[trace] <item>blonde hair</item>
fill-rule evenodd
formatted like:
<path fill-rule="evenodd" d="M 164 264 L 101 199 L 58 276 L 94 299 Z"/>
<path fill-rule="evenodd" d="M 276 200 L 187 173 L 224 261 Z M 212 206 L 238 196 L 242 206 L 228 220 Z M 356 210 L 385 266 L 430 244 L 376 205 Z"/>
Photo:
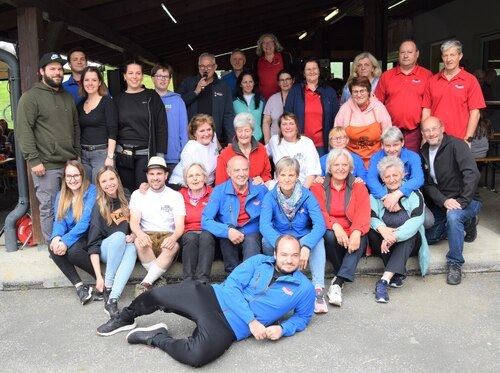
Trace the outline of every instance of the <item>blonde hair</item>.
<path fill-rule="evenodd" d="M 66 163 L 64 171 L 64 176 L 66 176 L 66 171 L 67 167 L 72 166 L 78 169 L 82 185 L 81 186 L 75 199 L 73 200 L 75 196 L 72 191 L 67 185 L 66 180 L 62 183 L 57 212 L 56 217 L 56 221 L 63 221 L 71 207 L 75 222 L 78 222 L 82 216 L 84 204 L 83 198 L 90 184 L 86 176 L 85 170 L 82 164 L 76 160 L 71 160 Z"/>
<path fill-rule="evenodd" d="M 375 77 L 379 77 L 381 75 L 382 71 L 377 59 L 370 53 L 368 52 L 362 52 L 355 57 L 351 68 L 351 73 L 348 79 L 348 83 L 350 83 L 351 82 L 353 78 L 358 77 L 358 75 L 356 71 L 357 65 L 361 59 L 368 58 L 374 68 L 373 76 Z"/>
<path fill-rule="evenodd" d="M 98 172 L 96 176 L 96 187 L 97 191 L 96 204 L 98 205 L 100 214 L 105 220 L 107 225 L 110 226 L 112 222 L 111 214 L 112 198 L 108 196 L 102 188 L 100 184 L 100 178 L 105 172 L 110 171 L 116 176 L 118 185 L 117 190 L 117 197 L 120 203 L 123 214 L 126 219 L 129 220 L 130 212 L 127 199 L 125 195 L 121 180 L 115 168 L 111 166 L 103 166 Z"/>
<path fill-rule="evenodd" d="M 332 146 L 330 144 L 331 140 L 335 135 L 344 136 L 347 138 L 347 144 L 349 141 L 349 137 L 346 132 L 344 127 L 339 126 L 331 129 L 328 136 L 328 144 L 329 150 L 332 150 Z"/>

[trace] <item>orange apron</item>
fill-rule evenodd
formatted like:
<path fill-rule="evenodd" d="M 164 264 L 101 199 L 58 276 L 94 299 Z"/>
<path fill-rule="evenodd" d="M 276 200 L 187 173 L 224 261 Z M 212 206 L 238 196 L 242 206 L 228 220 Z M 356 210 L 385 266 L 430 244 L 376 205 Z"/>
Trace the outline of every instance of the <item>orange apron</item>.
<path fill-rule="evenodd" d="M 368 169 L 370 159 L 373 153 L 374 153 L 381 149 L 381 144 L 382 126 L 380 122 L 378 122 L 373 111 L 374 122 L 368 125 L 360 126 L 354 126 L 350 125 L 352 117 L 352 111 L 349 120 L 349 125 L 344 128 L 349 138 L 349 142 L 347 146 L 348 150 L 359 155 L 363 160 L 365 167 Z"/>

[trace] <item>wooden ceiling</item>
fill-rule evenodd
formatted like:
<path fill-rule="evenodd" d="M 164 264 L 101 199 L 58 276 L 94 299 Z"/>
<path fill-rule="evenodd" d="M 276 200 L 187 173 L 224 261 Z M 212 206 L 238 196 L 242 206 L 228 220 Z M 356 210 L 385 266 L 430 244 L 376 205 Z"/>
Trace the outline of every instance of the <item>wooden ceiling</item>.
<path fill-rule="evenodd" d="M 363 7 L 364 1 L 386 1 L 388 5 L 395 4 L 398 0 L 222 0 L 191 1 L 185 0 L 35 0 L 0 0 L 0 40 L 17 42 L 17 7 L 35 6 L 42 10 L 45 22 L 59 22 L 65 31 L 59 38 L 60 51 L 64 52 L 76 46 L 80 46 L 87 50 L 91 60 L 115 66 L 132 57 L 138 57 L 148 63 L 169 62 L 176 68 L 194 65 L 197 56 L 204 51 L 221 54 L 236 48 L 245 48 L 255 45 L 258 37 L 265 32 L 274 32 L 287 49 L 301 48 L 297 37 L 303 32 L 325 27 L 323 19 L 335 6 L 348 16 L 327 28 L 329 33 L 345 43 L 354 37 L 350 31 L 352 24 L 362 25 Z M 389 12 L 389 17 L 410 17 L 423 11 L 427 11 L 445 3 L 450 0 L 409 0 Z M 178 22 L 173 22 L 160 6 L 163 2 Z M 361 44 L 362 40 L 352 40 L 352 46 Z M 249 51 L 246 55 L 253 56 L 255 51 Z M 193 47 L 194 51 L 189 50 L 188 43 Z"/>

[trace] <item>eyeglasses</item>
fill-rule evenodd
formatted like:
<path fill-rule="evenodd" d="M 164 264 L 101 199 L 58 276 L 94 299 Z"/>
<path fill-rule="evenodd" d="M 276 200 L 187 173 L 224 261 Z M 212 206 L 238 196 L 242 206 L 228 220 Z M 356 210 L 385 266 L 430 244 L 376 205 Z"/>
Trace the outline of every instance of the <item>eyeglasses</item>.
<path fill-rule="evenodd" d="M 75 180 L 75 181 L 79 179 L 81 176 L 81 174 L 75 174 L 73 175 L 65 175 L 65 179 L 68 181 Z"/>
<path fill-rule="evenodd" d="M 346 136 L 340 136 L 338 137 L 334 137 L 330 138 L 330 141 L 337 142 L 343 141 L 348 137 Z"/>
<path fill-rule="evenodd" d="M 277 80 L 281 83 L 285 83 L 293 80 L 291 79 L 293 78 L 285 78 Z"/>
<path fill-rule="evenodd" d="M 274 41 L 263 41 L 262 44 L 265 45 L 269 45 L 274 44 Z"/>
<path fill-rule="evenodd" d="M 369 91 L 366 89 L 362 89 L 360 90 L 354 90 L 350 93 L 354 96 L 355 95 L 363 95 L 367 93 Z"/>
<path fill-rule="evenodd" d="M 204 69 L 208 70 L 213 68 L 214 66 L 214 64 L 209 64 L 211 65 L 198 65 L 199 69 Z"/>
<path fill-rule="evenodd" d="M 156 74 L 158 75 L 154 75 L 155 78 L 161 80 L 167 80 L 171 78 L 171 76 L 169 75 L 162 75 Z"/>

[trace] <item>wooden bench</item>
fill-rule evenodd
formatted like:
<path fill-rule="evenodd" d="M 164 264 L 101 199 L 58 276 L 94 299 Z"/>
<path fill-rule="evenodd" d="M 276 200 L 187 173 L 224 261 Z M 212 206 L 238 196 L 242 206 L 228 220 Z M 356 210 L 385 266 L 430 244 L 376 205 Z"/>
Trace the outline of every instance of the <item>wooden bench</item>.
<path fill-rule="evenodd" d="M 488 172 L 491 165 L 491 171 L 492 169 L 491 175 L 490 190 L 492 191 L 496 191 L 495 186 L 495 178 L 496 170 L 500 168 L 500 156 L 489 156 L 491 157 L 476 158 L 475 160 L 478 165 L 484 165 L 485 171 L 485 177 L 484 182 L 487 187 L 488 181 Z"/>

